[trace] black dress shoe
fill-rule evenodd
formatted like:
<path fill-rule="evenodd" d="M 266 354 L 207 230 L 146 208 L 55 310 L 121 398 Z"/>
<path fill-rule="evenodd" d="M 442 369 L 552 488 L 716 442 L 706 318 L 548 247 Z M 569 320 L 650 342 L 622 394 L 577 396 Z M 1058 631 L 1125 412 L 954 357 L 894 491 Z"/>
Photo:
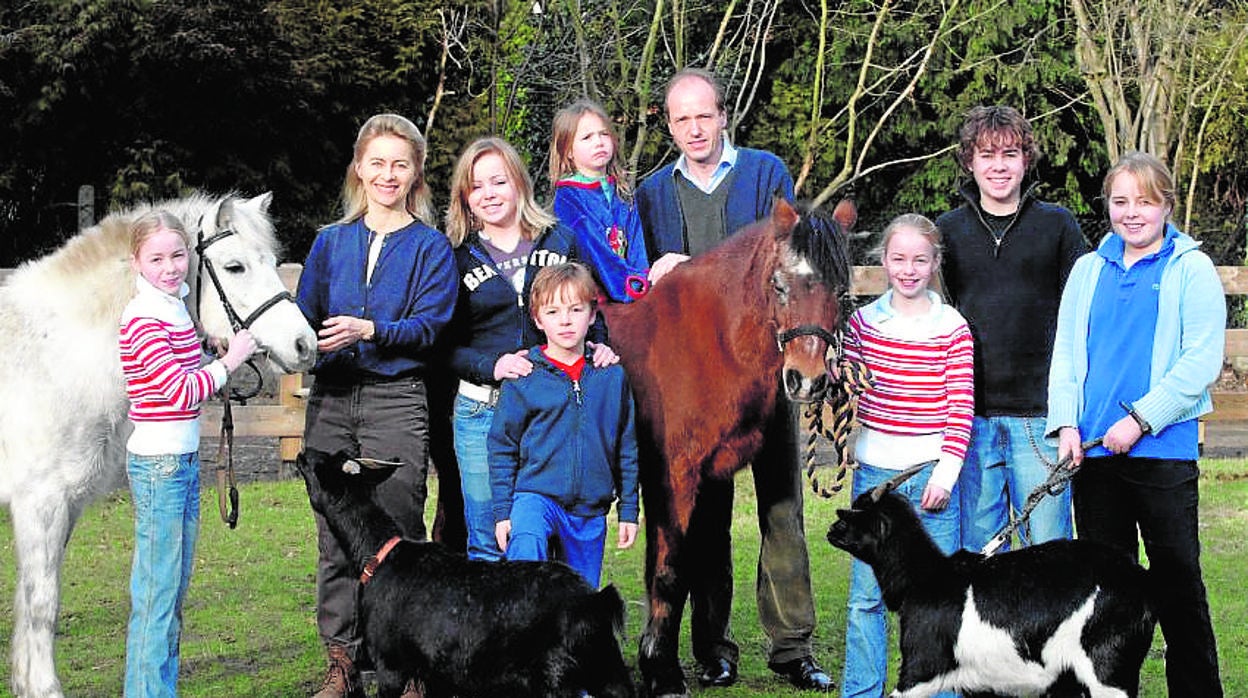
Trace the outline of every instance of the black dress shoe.
<path fill-rule="evenodd" d="M 830 676 L 820 668 L 810 656 L 776 664 L 768 664 L 772 671 L 784 677 L 794 686 L 802 690 L 821 692 L 831 692 L 836 686 Z"/>
<path fill-rule="evenodd" d="M 738 676 L 738 672 L 736 664 L 724 658 L 716 658 L 702 664 L 702 670 L 697 680 L 702 686 L 717 687 L 727 687 L 736 683 Z"/>

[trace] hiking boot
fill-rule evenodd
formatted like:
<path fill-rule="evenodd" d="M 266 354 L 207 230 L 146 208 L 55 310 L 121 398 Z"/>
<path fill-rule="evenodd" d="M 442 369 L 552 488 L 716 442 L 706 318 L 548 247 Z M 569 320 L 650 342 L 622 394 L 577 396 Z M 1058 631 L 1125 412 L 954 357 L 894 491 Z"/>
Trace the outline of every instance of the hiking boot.
<path fill-rule="evenodd" d="M 345 647 L 341 645 L 329 645 L 327 648 L 329 665 L 320 690 L 312 698 L 365 698 L 359 674 Z"/>

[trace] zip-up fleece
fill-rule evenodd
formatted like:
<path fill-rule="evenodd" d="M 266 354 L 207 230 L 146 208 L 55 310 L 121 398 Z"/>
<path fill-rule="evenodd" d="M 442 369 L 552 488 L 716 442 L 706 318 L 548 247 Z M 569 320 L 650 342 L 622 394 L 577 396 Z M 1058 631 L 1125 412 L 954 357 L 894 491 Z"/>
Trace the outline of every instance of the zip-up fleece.
<path fill-rule="evenodd" d="M 1088 248 L 1078 223 L 1066 208 L 1034 199 L 1031 188 L 1022 195 L 1018 211 L 998 243 L 985 219 L 977 186 L 972 181 L 960 190 L 966 203 L 936 219 L 943 238 L 942 285 L 948 298 L 969 323 L 975 346 L 975 406 L 977 416 L 1040 416 L 1046 412 L 1048 369 L 1062 291 L 1074 263 Z"/>
<path fill-rule="evenodd" d="M 605 515 L 618 497 L 619 521 L 636 523 L 639 516 L 638 462 L 632 397 L 624 369 L 619 364 L 597 369 L 588 357 L 580 380 L 575 382 L 546 358 L 539 347 L 531 347 L 528 356 L 535 366 L 530 376 L 504 381 L 488 439 L 488 450 L 495 521 L 509 520 L 515 492 L 538 493 L 556 501 L 573 516 L 588 517 Z"/>
<path fill-rule="evenodd" d="M 1131 405 L 1157 433 L 1169 425 L 1199 417 L 1213 409 L 1210 387 L 1222 370 L 1226 317 L 1222 286 L 1211 259 L 1198 249 L 1199 243 L 1167 223 L 1167 237 L 1174 237 L 1175 247 L 1162 272 L 1149 373 L 1149 391 Z M 1083 388 L 1088 377 L 1087 334 L 1092 302 L 1099 276 L 1106 263 L 1104 255 L 1092 252 L 1080 259 L 1071 276 L 1070 285 L 1063 299 L 1053 361 L 1048 382 L 1049 408 L 1046 435 L 1054 437 L 1063 426 L 1077 426 L 1084 409 Z M 1111 239 L 1108 235 L 1099 247 L 1104 248 Z"/>
<path fill-rule="evenodd" d="M 365 282 L 370 235 L 361 218 L 349 223 L 329 225 L 320 231 L 308 255 L 296 294 L 297 303 L 313 328 L 319 331 L 325 318 L 344 315 L 370 319 L 376 327 L 374 339 L 321 355 L 312 371 L 319 380 L 347 384 L 362 379 L 390 379 L 423 374 L 431 346 L 452 315 L 457 295 L 451 246 L 443 234 L 417 221 L 387 235 L 369 283 Z"/>
<path fill-rule="evenodd" d="M 454 252 L 459 288 L 457 305 L 446 336 L 450 366 L 459 378 L 480 385 L 498 385 L 493 375 L 494 366 L 500 356 L 541 343 L 545 338 L 533 322 L 527 305 L 532 281 L 542 267 L 583 259 L 573 233 L 567 226 L 556 225 L 540 235 L 535 242 L 526 267 L 523 293 L 519 296 L 511 283 L 498 269 L 476 233 L 472 233 Z M 600 315 L 591 326 L 588 339 L 595 342 L 606 342 L 606 329 Z"/>
<path fill-rule="evenodd" d="M 568 179 L 556 182 L 552 208 L 559 221 L 575 232 L 578 244 L 608 297 L 616 302 L 631 302 L 634 298 L 628 294 L 628 277 L 635 276 L 645 280 L 649 265 L 639 216 L 635 204 L 623 200 L 613 190 L 609 202 L 601 181 L 586 183 Z"/>

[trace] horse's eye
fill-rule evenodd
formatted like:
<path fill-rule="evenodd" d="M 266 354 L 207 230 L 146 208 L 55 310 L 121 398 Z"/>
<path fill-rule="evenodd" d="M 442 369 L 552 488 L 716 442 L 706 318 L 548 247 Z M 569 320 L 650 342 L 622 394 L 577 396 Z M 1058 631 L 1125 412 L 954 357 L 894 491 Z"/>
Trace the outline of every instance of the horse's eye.
<path fill-rule="evenodd" d="M 234 261 L 236 262 L 230 262 L 224 265 L 224 270 L 232 274 L 240 274 L 244 272 L 246 268 L 243 263 Z"/>
<path fill-rule="evenodd" d="M 781 272 L 778 271 L 773 274 L 772 281 L 773 287 L 777 295 L 777 299 L 781 306 L 787 305 L 790 291 L 790 286 L 788 280 Z"/>

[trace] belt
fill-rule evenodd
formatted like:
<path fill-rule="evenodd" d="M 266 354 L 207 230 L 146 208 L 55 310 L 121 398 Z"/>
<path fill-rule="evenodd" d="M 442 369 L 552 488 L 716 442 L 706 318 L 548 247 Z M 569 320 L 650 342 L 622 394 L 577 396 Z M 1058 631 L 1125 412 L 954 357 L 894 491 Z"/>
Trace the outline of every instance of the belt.
<path fill-rule="evenodd" d="M 500 388 L 492 386 L 486 386 L 474 384 L 460 379 L 458 389 L 458 393 L 468 398 L 488 405 L 492 407 L 497 405 Z"/>

